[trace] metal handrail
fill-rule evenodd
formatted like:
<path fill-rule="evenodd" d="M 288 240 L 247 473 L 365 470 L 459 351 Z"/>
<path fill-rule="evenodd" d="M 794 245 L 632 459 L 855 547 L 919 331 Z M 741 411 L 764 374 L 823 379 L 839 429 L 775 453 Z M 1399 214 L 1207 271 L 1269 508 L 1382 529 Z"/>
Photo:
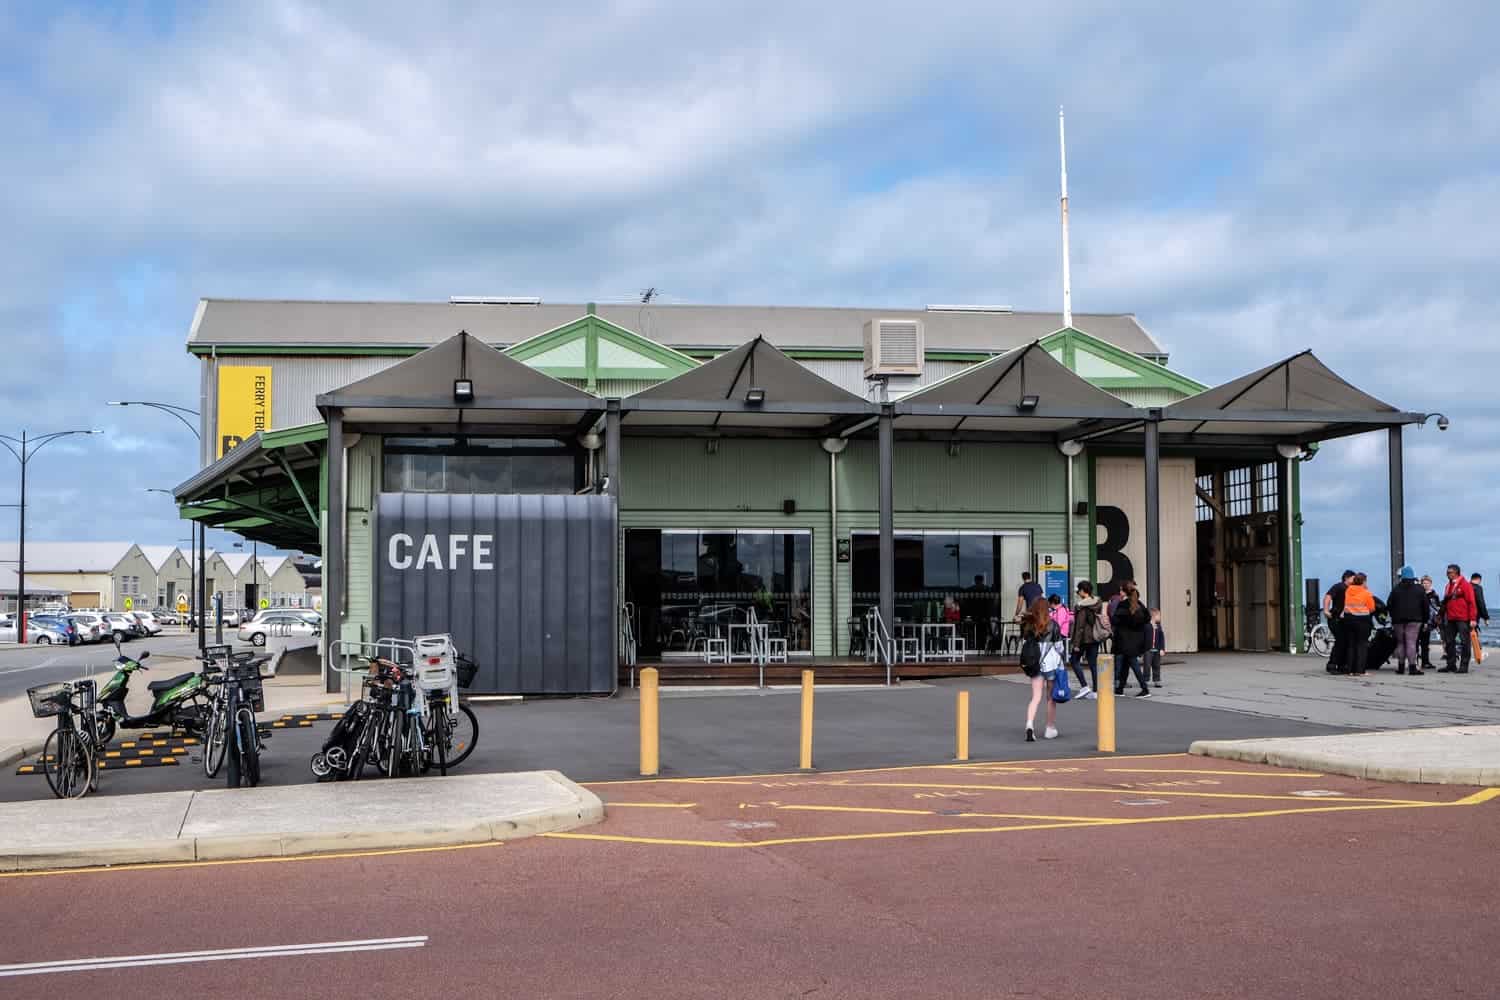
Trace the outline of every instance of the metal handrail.
<path fill-rule="evenodd" d="M 635 605 L 631 602 L 625 602 L 621 609 L 621 621 L 620 636 L 624 649 L 626 663 L 630 672 L 630 685 L 633 690 L 636 686 L 637 646 L 634 630 Z"/>
<path fill-rule="evenodd" d="M 867 655 L 872 662 L 884 661 L 886 668 L 886 686 L 891 686 L 895 641 L 882 619 L 878 607 L 872 606 L 867 611 L 867 630 L 870 649 Z"/>

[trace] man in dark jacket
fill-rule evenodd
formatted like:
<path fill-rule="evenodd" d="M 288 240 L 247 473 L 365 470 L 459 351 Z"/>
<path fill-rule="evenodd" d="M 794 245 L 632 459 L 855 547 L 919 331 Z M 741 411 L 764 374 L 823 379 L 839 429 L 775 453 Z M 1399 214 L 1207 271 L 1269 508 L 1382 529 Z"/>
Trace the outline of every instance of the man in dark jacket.
<path fill-rule="evenodd" d="M 1445 644 L 1445 667 L 1439 672 L 1468 673 L 1471 653 L 1470 644 L 1470 634 L 1476 626 L 1478 613 L 1474 592 L 1469 582 L 1462 575 L 1460 567 L 1456 564 L 1450 564 L 1447 568 L 1448 583 L 1443 599 L 1443 628 Z"/>
<path fill-rule="evenodd" d="M 1486 625 L 1490 623 L 1485 599 L 1481 574 L 1476 572 L 1471 575 L 1470 580 L 1475 599 L 1478 620 Z"/>
<path fill-rule="evenodd" d="M 1441 596 L 1435 591 L 1432 577 L 1424 575 L 1420 580 L 1427 602 L 1427 614 L 1418 636 L 1418 646 L 1422 669 L 1436 669 L 1430 660 L 1430 647 L 1433 628 L 1440 628 L 1442 605 Z"/>
<path fill-rule="evenodd" d="M 1409 665 L 1411 674 L 1415 676 L 1422 675 L 1417 645 L 1420 629 L 1427 619 L 1428 605 L 1426 593 L 1416 580 L 1414 571 L 1410 565 L 1401 567 L 1399 581 L 1386 602 L 1392 623 L 1396 645 L 1395 652 L 1398 664 L 1398 675 L 1407 674 Z"/>
<path fill-rule="evenodd" d="M 1328 673 L 1339 673 L 1344 670 L 1347 653 L 1347 640 L 1343 617 L 1345 594 L 1350 582 L 1355 575 L 1354 571 L 1347 570 L 1342 574 L 1340 582 L 1332 586 L 1324 596 L 1323 603 L 1323 611 L 1327 614 L 1334 641 L 1327 667 Z"/>

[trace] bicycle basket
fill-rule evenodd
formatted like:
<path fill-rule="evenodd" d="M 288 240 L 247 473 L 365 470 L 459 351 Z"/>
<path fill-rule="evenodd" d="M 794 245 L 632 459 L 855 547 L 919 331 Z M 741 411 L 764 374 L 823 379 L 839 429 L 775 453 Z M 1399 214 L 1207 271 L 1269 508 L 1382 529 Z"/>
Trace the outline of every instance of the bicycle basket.
<path fill-rule="evenodd" d="M 478 667 L 476 662 L 463 654 L 459 653 L 455 656 L 458 684 L 460 688 L 467 688 L 472 685 L 477 675 Z"/>
<path fill-rule="evenodd" d="M 253 711 L 262 713 L 265 709 L 264 702 L 263 682 L 259 672 L 259 664 L 233 662 L 226 672 L 227 680 L 239 687 L 243 698 L 248 701 Z"/>
<path fill-rule="evenodd" d="M 55 717 L 63 712 L 63 708 L 71 699 L 72 687 L 68 682 L 38 685 L 27 690 L 34 717 L 39 718 Z"/>

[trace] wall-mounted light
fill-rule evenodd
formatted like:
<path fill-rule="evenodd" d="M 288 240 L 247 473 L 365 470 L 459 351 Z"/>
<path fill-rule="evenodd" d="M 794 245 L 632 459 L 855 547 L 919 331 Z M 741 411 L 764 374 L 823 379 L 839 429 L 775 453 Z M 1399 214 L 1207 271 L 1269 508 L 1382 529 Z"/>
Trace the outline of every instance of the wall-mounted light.
<path fill-rule="evenodd" d="M 1282 458 L 1290 461 L 1299 459 L 1303 454 L 1303 449 L 1299 444 L 1286 442 L 1276 444 L 1276 451 Z"/>
<path fill-rule="evenodd" d="M 711 437 L 706 440 L 705 449 L 707 455 L 717 455 L 719 448 L 719 439 Z"/>
<path fill-rule="evenodd" d="M 1084 442 L 1074 439 L 1070 439 L 1059 442 L 1057 446 L 1060 452 L 1067 457 L 1075 457 L 1083 452 L 1085 446 Z"/>
<path fill-rule="evenodd" d="M 1017 411 L 1024 413 L 1029 413 L 1034 411 L 1038 408 L 1040 400 L 1038 395 L 1032 394 L 1022 395 L 1021 401 L 1017 404 Z"/>
<path fill-rule="evenodd" d="M 453 387 L 453 396 L 456 402 L 471 402 L 474 397 L 473 383 L 471 379 L 460 378 L 454 380 Z"/>
<path fill-rule="evenodd" d="M 960 453 L 960 445 L 958 440 L 954 439 L 949 441 L 947 444 L 947 454 L 951 457 L 958 457 Z"/>
<path fill-rule="evenodd" d="M 747 390 L 745 397 L 745 401 L 748 406 L 762 406 L 766 398 L 766 393 L 764 389 L 759 387 L 752 387 Z"/>

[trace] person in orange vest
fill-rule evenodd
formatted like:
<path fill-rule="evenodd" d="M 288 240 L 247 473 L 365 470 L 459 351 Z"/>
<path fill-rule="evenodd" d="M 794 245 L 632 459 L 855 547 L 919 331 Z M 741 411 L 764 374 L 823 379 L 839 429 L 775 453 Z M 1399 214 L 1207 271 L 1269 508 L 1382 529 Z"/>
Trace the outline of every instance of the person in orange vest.
<path fill-rule="evenodd" d="M 1343 620 L 1345 629 L 1347 658 L 1342 672 L 1355 676 L 1364 676 L 1365 672 L 1372 621 L 1377 607 L 1375 595 L 1366 587 L 1367 575 L 1356 572 L 1344 594 Z"/>

